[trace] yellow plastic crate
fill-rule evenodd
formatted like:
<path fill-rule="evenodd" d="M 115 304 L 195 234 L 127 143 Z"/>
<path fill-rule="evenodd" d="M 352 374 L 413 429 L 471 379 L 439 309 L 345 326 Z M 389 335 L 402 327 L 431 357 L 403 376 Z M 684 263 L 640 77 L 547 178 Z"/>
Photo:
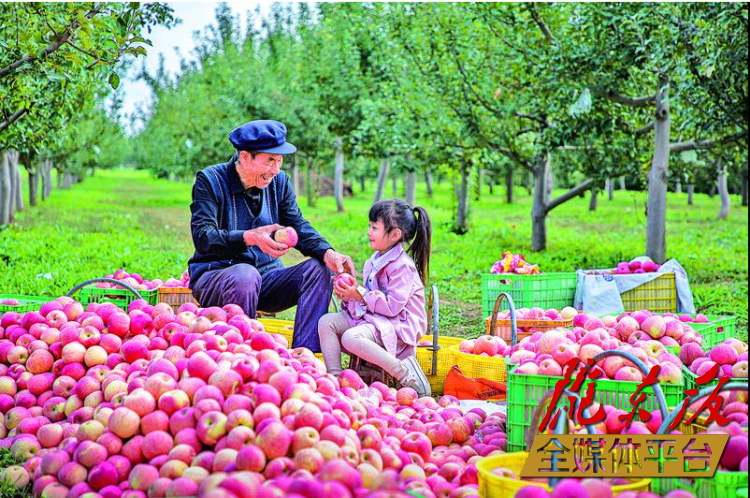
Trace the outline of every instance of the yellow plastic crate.
<path fill-rule="evenodd" d="M 430 384 L 433 394 L 442 394 L 444 391 L 444 385 L 446 377 L 449 371 L 456 363 L 453 352 L 452 347 L 457 345 L 464 339 L 455 337 L 443 336 L 439 336 L 438 343 L 441 349 L 436 352 L 437 356 L 436 371 L 435 375 L 431 375 L 433 354 L 431 347 L 421 346 L 417 348 L 417 359 Z M 433 343 L 433 335 L 426 335 L 419 341 Z"/>
<path fill-rule="evenodd" d="M 282 335 L 287 339 L 290 347 L 291 347 L 293 338 L 294 328 L 294 322 L 290 320 L 286 320 L 271 318 L 260 318 L 259 321 L 264 325 L 265 331 L 272 334 L 276 333 Z"/>
<path fill-rule="evenodd" d="M 197 305 L 199 304 L 194 297 L 190 288 L 184 287 L 172 287 L 168 288 L 164 287 L 160 287 L 158 290 L 158 302 L 168 303 L 176 313 L 182 304 L 191 302 Z"/>
<path fill-rule="evenodd" d="M 647 283 L 621 294 L 621 297 L 625 311 L 636 311 L 644 309 L 657 313 L 677 312 L 677 294 L 674 273 L 667 273 Z"/>
<path fill-rule="evenodd" d="M 521 472 L 528 455 L 526 452 L 515 452 L 483 458 L 477 462 L 479 489 L 479 495 L 483 498 L 502 498 L 513 497 L 520 488 L 528 486 L 541 487 L 548 491 L 552 491 L 550 487 L 545 484 L 512 479 L 492 474 L 492 470 L 498 468 L 508 469 L 518 476 Z M 612 492 L 614 496 L 627 491 L 632 491 L 637 493 L 650 491 L 651 479 L 632 479 L 629 485 L 612 486 Z"/>
<path fill-rule="evenodd" d="M 507 373 L 505 357 L 501 355 L 492 357 L 488 356 L 483 356 L 461 352 L 458 345 L 451 346 L 451 348 L 455 361 L 463 375 L 472 378 L 483 378 L 502 383 L 507 383 Z"/>

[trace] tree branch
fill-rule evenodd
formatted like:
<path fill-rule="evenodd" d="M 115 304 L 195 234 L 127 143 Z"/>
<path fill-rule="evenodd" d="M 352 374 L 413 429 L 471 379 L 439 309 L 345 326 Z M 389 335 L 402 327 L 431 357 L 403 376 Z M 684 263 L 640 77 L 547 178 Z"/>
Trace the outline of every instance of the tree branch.
<path fill-rule="evenodd" d="M 549 122 L 543 117 L 528 114 L 520 112 L 516 112 L 513 114 L 517 117 L 535 121 L 543 125 L 548 128 L 556 129 L 555 125 Z"/>
<path fill-rule="evenodd" d="M 492 34 L 507 46 L 512 49 L 517 51 L 533 62 L 538 63 L 538 59 L 527 51 L 521 48 L 516 46 L 509 41 L 500 34 L 493 26 L 491 22 L 486 13 L 482 12 L 481 15 L 486 20 L 485 26 L 489 29 Z"/>
<path fill-rule="evenodd" d="M 733 142 L 747 136 L 747 131 L 745 130 L 728 136 L 717 139 L 701 140 L 695 140 L 670 144 L 670 153 L 679 152 L 692 150 L 705 149 L 711 148 L 715 146 Z"/>
<path fill-rule="evenodd" d="M 20 119 L 22 117 L 29 112 L 29 108 L 23 108 L 11 115 L 7 120 L 0 123 L 0 131 L 4 130 Z"/>
<path fill-rule="evenodd" d="M 651 121 L 650 123 L 636 130 L 635 133 L 638 137 L 639 136 L 643 135 L 654 129 L 655 123 L 654 125 L 654 121 Z"/>
<path fill-rule="evenodd" d="M 555 199 L 544 206 L 544 210 L 545 214 L 549 213 L 552 210 L 571 199 L 577 196 L 591 187 L 593 181 L 592 179 L 588 179 L 583 182 L 575 187 L 574 187 L 564 194 Z"/>
<path fill-rule="evenodd" d="M 492 142 L 488 141 L 488 146 L 493 149 L 510 159 L 522 167 L 530 172 L 534 173 L 534 168 L 530 162 L 526 161 L 516 152 L 506 147 L 500 146 Z"/>
<path fill-rule="evenodd" d="M 555 44 L 555 41 L 549 28 L 541 17 L 536 9 L 535 4 L 531 3 L 527 3 L 527 7 L 533 19 L 541 30 L 547 40 L 551 44 Z"/>
<path fill-rule="evenodd" d="M 632 107 L 646 107 L 656 100 L 656 94 L 642 97 L 631 97 L 623 96 L 612 91 L 606 91 L 595 89 L 593 91 L 596 95 L 616 103 Z"/>
<path fill-rule="evenodd" d="M 100 62 L 107 63 L 107 61 L 103 60 L 92 53 L 81 48 L 74 44 L 72 41 L 68 40 L 66 43 L 73 48 L 83 54 L 95 60 L 91 65 L 87 66 L 87 69 L 91 69 L 92 67 Z"/>
<path fill-rule="evenodd" d="M 63 44 L 67 43 L 72 36 L 74 30 L 80 27 L 80 22 L 77 19 L 67 26 L 61 35 L 57 37 L 55 41 L 40 51 L 38 55 L 26 56 L 0 69 L 0 79 L 10 74 L 27 62 L 31 62 L 44 57 L 58 50 Z M 104 2 L 95 8 L 86 13 L 84 17 L 89 19 L 99 13 L 104 6 Z"/>

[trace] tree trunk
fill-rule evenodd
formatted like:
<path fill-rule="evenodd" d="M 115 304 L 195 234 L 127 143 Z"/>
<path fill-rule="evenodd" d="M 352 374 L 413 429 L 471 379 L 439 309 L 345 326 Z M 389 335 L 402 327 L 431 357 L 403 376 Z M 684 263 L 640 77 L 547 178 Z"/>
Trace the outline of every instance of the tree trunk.
<path fill-rule="evenodd" d="M 667 81 L 661 77 L 655 104 L 654 131 L 654 151 L 651 170 L 648 177 L 647 230 L 646 255 L 658 264 L 664 263 L 666 256 L 666 201 L 670 144 L 670 116 Z"/>
<path fill-rule="evenodd" d="M 610 201 L 614 200 L 614 181 L 611 179 L 607 179 L 607 184 L 606 186 L 608 194 L 608 200 Z"/>
<path fill-rule="evenodd" d="M 334 194 L 338 212 L 344 212 L 343 197 L 344 168 L 343 141 L 339 136 L 334 140 L 334 144 L 336 151 L 334 181 Z"/>
<path fill-rule="evenodd" d="M 591 189 L 589 211 L 593 212 L 596 211 L 597 207 L 598 195 L 598 187 L 594 186 Z"/>
<path fill-rule="evenodd" d="M 298 160 L 295 155 L 292 162 L 291 171 L 291 181 L 294 193 L 298 196 L 299 194 L 299 171 Z"/>
<path fill-rule="evenodd" d="M 58 189 L 63 188 L 63 177 L 61 169 L 58 166 L 57 171 L 57 183 L 56 181 L 57 187 Z"/>
<path fill-rule="evenodd" d="M 431 198 L 433 194 L 433 189 L 432 184 L 433 180 L 432 173 L 429 169 L 425 168 L 425 176 L 426 188 L 427 196 Z"/>
<path fill-rule="evenodd" d="M 480 164 L 478 161 L 477 172 L 477 176 L 476 181 L 474 185 L 474 197 L 477 202 L 481 200 L 481 192 L 483 177 L 483 172 Z"/>
<path fill-rule="evenodd" d="M 11 170 L 15 177 L 14 185 L 16 189 L 16 191 L 14 195 L 16 203 L 14 212 L 19 212 L 25 209 L 25 205 L 23 193 L 23 189 L 21 168 L 19 166 L 19 154 L 16 150 L 9 153 L 9 160 L 12 168 Z"/>
<path fill-rule="evenodd" d="M 465 234 L 468 230 L 467 224 L 469 200 L 470 176 L 471 160 L 462 160 L 461 169 L 461 178 L 458 193 L 458 205 L 456 219 L 456 224 L 454 231 L 459 234 Z"/>
<path fill-rule="evenodd" d="M 364 192 L 366 189 L 366 176 L 363 174 L 362 173 L 359 177 L 361 192 Z"/>
<path fill-rule="evenodd" d="M 535 184 L 535 176 L 530 171 L 527 175 L 527 180 L 525 188 L 530 196 L 534 192 Z"/>
<path fill-rule="evenodd" d="M 393 199 L 398 197 L 398 183 L 396 175 L 393 175 L 392 180 L 392 195 Z"/>
<path fill-rule="evenodd" d="M 29 206 L 36 206 L 37 204 L 38 177 L 39 176 L 38 169 L 33 168 L 28 171 L 29 183 Z"/>
<path fill-rule="evenodd" d="M 39 170 L 40 177 L 41 183 L 41 200 L 43 201 L 47 199 L 48 195 L 48 174 L 51 167 L 51 162 L 45 159 L 40 163 Z"/>
<path fill-rule="evenodd" d="M 12 188 L 10 170 L 10 163 L 7 152 L 2 152 L 0 159 L 0 227 L 9 224 L 11 220 L 10 207 L 12 203 L 11 192 Z"/>
<path fill-rule="evenodd" d="M 54 165 L 52 161 L 50 159 L 46 172 L 47 182 L 46 180 L 47 190 L 47 196 L 48 198 L 50 194 L 51 196 L 52 188 L 52 170 Z"/>
<path fill-rule="evenodd" d="M 682 192 L 682 184 L 680 178 L 678 177 L 675 182 L 675 193 L 677 194 L 681 194 Z"/>
<path fill-rule="evenodd" d="M 546 221 L 547 213 L 546 209 L 547 201 L 547 182 L 549 177 L 550 163 L 550 157 L 548 153 L 539 153 L 535 160 L 535 170 L 534 175 L 536 179 L 532 209 L 532 251 L 539 251 L 545 250 L 547 237 L 546 228 Z"/>
<path fill-rule="evenodd" d="M 730 209 L 730 199 L 727 187 L 727 169 L 725 165 L 719 165 L 719 173 L 717 182 L 719 195 L 721 200 L 721 208 L 718 219 L 727 219 Z"/>
<path fill-rule="evenodd" d="M 66 189 L 70 189 L 72 184 L 72 175 L 71 173 L 67 171 L 63 173 L 63 188 Z"/>
<path fill-rule="evenodd" d="M 310 207 L 315 207 L 315 195 L 314 174 L 314 161 L 313 157 L 309 157 L 307 167 L 307 175 L 306 186 L 308 205 Z"/>
<path fill-rule="evenodd" d="M 746 165 L 744 169 L 742 174 L 741 193 L 742 198 L 741 205 L 747 208 L 748 204 L 748 165 L 746 161 Z"/>
<path fill-rule="evenodd" d="M 691 180 L 687 185 L 687 189 L 688 205 L 693 205 L 694 185 Z"/>
<path fill-rule="evenodd" d="M 513 203 L 514 192 L 513 191 L 513 172 L 511 168 L 507 168 L 505 175 L 506 195 L 506 203 L 510 204 Z"/>
<path fill-rule="evenodd" d="M 708 196 L 711 198 L 713 198 L 716 194 L 716 185 L 714 182 L 710 187 L 708 192 Z"/>
<path fill-rule="evenodd" d="M 7 199 L 8 206 L 7 223 L 12 223 L 17 205 L 17 198 L 18 192 L 17 183 L 19 180 L 16 174 L 15 167 L 12 157 L 14 151 L 9 151 L 5 153 L 0 152 L 0 162 L 7 162 L 7 173 L 9 181 Z M 0 203 L 3 203 L 3 196 L 0 192 Z M 2 191 L 2 187 L 0 185 L 0 191 Z M 4 224 L 0 221 L 0 225 Z M 2 215 L 0 218 L 2 221 Z"/>
<path fill-rule="evenodd" d="M 619 178 L 620 190 L 625 191 L 626 189 L 625 178 L 623 177 L 621 177 Z"/>
<path fill-rule="evenodd" d="M 385 182 L 388 176 L 389 166 L 389 162 L 386 158 L 381 161 L 381 166 L 378 174 L 376 192 L 374 198 L 373 204 L 378 202 L 382 199 Z"/>
<path fill-rule="evenodd" d="M 413 207 L 415 206 L 416 184 L 416 171 L 409 171 L 405 180 L 405 199 L 408 204 Z"/>

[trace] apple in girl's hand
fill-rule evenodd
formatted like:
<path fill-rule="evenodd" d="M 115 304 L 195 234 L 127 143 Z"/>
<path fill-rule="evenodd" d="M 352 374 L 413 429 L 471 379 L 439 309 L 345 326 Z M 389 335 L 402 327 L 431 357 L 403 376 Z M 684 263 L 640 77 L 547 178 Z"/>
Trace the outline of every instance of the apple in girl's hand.
<path fill-rule="evenodd" d="M 289 247 L 293 247 L 297 244 L 298 240 L 298 235 L 294 228 L 290 227 L 285 227 L 274 232 L 274 240 L 279 243 L 287 245 Z"/>
<path fill-rule="evenodd" d="M 341 273 L 335 277 L 334 282 L 334 286 L 339 287 L 347 286 L 348 287 L 353 287 L 357 285 L 357 281 L 354 277 L 347 273 Z"/>

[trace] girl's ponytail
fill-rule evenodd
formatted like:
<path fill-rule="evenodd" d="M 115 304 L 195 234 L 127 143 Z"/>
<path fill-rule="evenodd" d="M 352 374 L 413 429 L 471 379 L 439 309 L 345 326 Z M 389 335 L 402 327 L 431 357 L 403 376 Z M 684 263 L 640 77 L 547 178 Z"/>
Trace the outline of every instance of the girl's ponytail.
<path fill-rule="evenodd" d="M 414 239 L 408 250 L 414 262 L 423 283 L 426 287 L 429 279 L 429 267 L 431 248 L 431 222 L 425 209 L 421 207 L 416 207 L 412 210 L 416 221 L 415 234 Z"/>

